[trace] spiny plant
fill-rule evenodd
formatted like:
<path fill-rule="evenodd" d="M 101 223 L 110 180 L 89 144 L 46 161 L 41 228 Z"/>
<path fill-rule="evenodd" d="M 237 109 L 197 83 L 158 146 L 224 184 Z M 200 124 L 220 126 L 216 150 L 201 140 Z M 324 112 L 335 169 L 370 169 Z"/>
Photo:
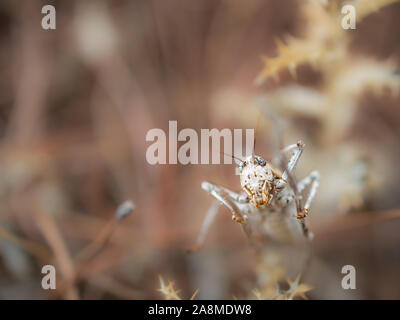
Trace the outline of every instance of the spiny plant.
<path fill-rule="evenodd" d="M 357 25 L 366 18 L 398 0 L 374 0 L 332 1 L 308 0 L 298 2 L 303 22 L 300 37 L 285 36 L 277 40 L 277 52 L 275 57 L 263 56 L 263 67 L 256 79 L 256 83 L 260 85 L 271 79 L 275 79 L 278 88 L 266 92 L 265 97 L 269 108 L 273 108 L 282 116 L 288 118 L 304 117 L 318 123 L 318 134 L 313 135 L 313 144 L 323 150 L 325 154 L 341 155 L 342 162 L 333 163 L 336 174 L 344 177 L 338 203 L 340 211 L 345 212 L 362 209 L 366 202 L 365 198 L 379 188 L 382 180 L 377 175 L 374 165 L 365 161 L 365 151 L 360 148 L 353 148 L 349 135 L 362 110 L 359 101 L 367 90 L 375 95 L 390 94 L 394 96 L 400 93 L 400 78 L 395 60 L 391 57 L 381 60 L 363 53 L 352 50 L 352 41 L 358 30 L 344 30 L 341 24 L 342 14 L 341 9 L 344 4 L 351 4 L 355 7 Z M 286 69 L 296 81 L 299 65 L 310 65 L 321 77 L 321 83 L 313 87 L 293 83 L 287 84 L 279 84 L 280 77 Z M 338 142 L 342 145 L 342 150 L 337 149 Z"/>
<path fill-rule="evenodd" d="M 334 143 L 348 132 L 356 113 L 357 99 L 366 88 L 378 95 L 385 90 L 394 93 L 398 93 L 400 88 L 400 80 L 394 60 L 389 58 L 383 61 L 360 54 L 355 54 L 350 48 L 352 31 L 342 29 L 341 20 L 343 16 L 340 11 L 341 7 L 337 1 L 329 1 L 309 0 L 299 2 L 302 15 L 305 19 L 305 24 L 302 37 L 285 36 L 284 41 L 276 39 L 277 47 L 277 53 L 275 57 L 263 57 L 264 66 L 256 79 L 256 83 L 260 85 L 272 77 L 278 81 L 281 72 L 287 70 L 296 79 L 298 65 L 310 65 L 322 75 L 322 84 L 318 90 L 302 86 L 286 85 L 267 93 L 268 100 L 274 105 L 279 105 L 280 111 L 295 114 L 301 114 L 313 117 L 319 121 L 321 125 L 319 140 L 325 144 Z M 397 0 L 384 0 L 368 1 L 357 0 L 349 2 L 356 8 L 357 24 L 365 18 Z"/>
<path fill-rule="evenodd" d="M 168 281 L 168 284 L 166 284 L 162 276 L 160 274 L 159 276 L 160 288 L 156 290 L 159 291 L 163 296 L 166 300 L 182 300 L 182 299 L 179 295 L 180 290 L 176 290 L 173 281 Z M 190 300 L 194 300 L 196 297 L 198 293 L 199 289 L 196 289 L 195 291 L 190 298 Z"/>
<path fill-rule="evenodd" d="M 290 287 L 286 290 L 280 289 L 278 285 L 276 285 L 275 292 L 272 296 L 266 296 L 258 289 L 253 289 L 252 292 L 257 300 L 292 300 L 298 297 L 307 300 L 309 298 L 304 294 L 312 290 L 312 287 L 306 284 L 300 282 L 300 275 L 298 275 L 294 281 L 287 279 L 287 283 Z M 161 275 L 160 277 L 159 275 L 160 288 L 156 290 L 161 293 L 166 300 L 183 300 L 179 294 L 180 290 L 176 290 L 173 282 L 169 280 L 167 285 Z M 191 296 L 190 300 L 194 300 L 198 293 L 199 289 L 196 289 L 192 296 Z"/>
<path fill-rule="evenodd" d="M 308 297 L 304 294 L 312 290 L 312 287 L 304 283 L 300 283 L 300 273 L 294 281 L 287 279 L 288 286 L 290 287 L 286 290 L 281 290 L 277 284 L 275 289 L 275 293 L 270 297 L 265 297 L 259 289 L 255 289 L 252 291 L 258 300 L 292 300 L 299 297 L 307 301 Z"/>
<path fill-rule="evenodd" d="M 337 1 L 306 0 L 300 2 L 300 9 L 306 21 L 303 33 L 303 37 L 299 38 L 287 35 L 284 42 L 279 39 L 276 40 L 277 48 L 277 55 L 274 57 L 263 56 L 264 67 L 256 79 L 256 83 L 261 84 L 271 77 L 278 79 L 281 71 L 287 68 L 293 76 L 296 77 L 296 70 L 299 65 L 306 63 L 325 72 L 334 73 L 338 64 L 347 64 L 350 53 L 347 47 L 349 44 L 349 32 L 341 27 L 341 21 L 342 15 Z M 361 22 L 365 17 L 398 0 L 373 0 L 369 1 L 361 0 L 355 0 L 349 3 L 355 6 L 357 22 Z M 387 84 L 398 84 L 398 82 L 393 83 L 394 79 L 388 73 Z"/>

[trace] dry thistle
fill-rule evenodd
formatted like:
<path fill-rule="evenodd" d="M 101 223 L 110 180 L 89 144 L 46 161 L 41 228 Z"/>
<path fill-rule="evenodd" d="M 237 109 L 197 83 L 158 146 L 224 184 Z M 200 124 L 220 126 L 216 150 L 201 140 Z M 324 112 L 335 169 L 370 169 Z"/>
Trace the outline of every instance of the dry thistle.
<path fill-rule="evenodd" d="M 265 65 L 255 81 L 260 84 L 271 78 L 278 78 L 280 72 L 287 69 L 295 77 L 296 67 L 302 64 L 310 64 L 322 74 L 322 83 L 317 89 L 294 84 L 282 86 L 266 94 L 267 107 L 276 106 L 280 115 L 293 119 L 304 118 L 317 124 L 318 129 L 313 142 L 323 148 L 326 157 L 320 160 L 324 165 L 319 170 L 327 175 L 333 171 L 335 177 L 342 177 L 336 199 L 327 199 L 339 210 L 345 212 L 362 209 L 368 202 L 370 195 L 383 186 L 370 183 L 384 180 L 377 173 L 374 163 L 365 163 L 363 159 L 370 156 L 367 149 L 355 148 L 349 142 L 354 124 L 360 123 L 359 98 L 368 90 L 377 96 L 387 92 L 395 95 L 400 93 L 400 80 L 395 59 L 391 58 L 381 60 L 364 56 L 360 53 L 355 54 L 350 47 L 353 33 L 343 29 L 339 20 L 343 17 L 339 3 L 331 0 L 326 3 L 315 0 L 299 1 L 301 13 L 306 23 L 301 37 L 285 37 L 285 42 L 277 41 L 277 55 L 273 57 L 264 57 Z M 345 3 L 355 6 L 357 23 L 384 7 L 396 2 L 396 0 L 378 0 L 374 1 L 354 0 Z M 363 166 L 367 179 L 357 180 L 352 177 L 358 175 L 359 163 Z M 345 140 L 348 145 L 344 150 L 338 150 L 337 145 Z M 335 161 L 339 153 L 341 161 Z M 348 162 L 347 157 L 352 157 Z"/>
<path fill-rule="evenodd" d="M 172 281 L 168 281 L 168 285 L 165 284 L 164 280 L 161 275 L 159 275 L 160 287 L 157 291 L 161 292 L 166 300 L 182 300 L 182 299 L 179 295 L 180 290 L 176 290 L 174 287 L 174 283 Z M 190 300 L 194 300 L 198 293 L 199 289 L 196 289 L 194 293 L 192 295 L 190 299 Z"/>
<path fill-rule="evenodd" d="M 327 6 L 321 1 L 315 0 L 301 1 L 301 7 L 304 16 L 308 22 L 305 28 L 303 38 L 297 38 L 290 36 L 285 36 L 286 44 L 280 40 L 276 40 L 277 46 L 277 53 L 276 57 L 263 57 L 264 67 L 255 80 L 256 84 L 261 84 L 270 77 L 277 79 L 279 74 L 282 70 L 288 69 L 293 77 L 296 77 L 296 69 L 300 64 L 308 63 L 322 71 L 334 74 L 341 65 L 349 59 L 348 39 L 349 33 L 341 27 L 340 18 L 340 8 L 335 2 L 331 2 Z M 350 2 L 356 9 L 358 22 L 367 16 L 377 11 L 381 8 L 399 0 L 379 0 L 373 1 L 355 0 Z"/>
<path fill-rule="evenodd" d="M 300 297 L 305 300 L 308 299 L 305 293 L 311 291 L 312 287 L 306 284 L 300 282 L 300 273 L 293 282 L 289 279 L 286 280 L 289 286 L 288 290 L 283 290 L 276 286 L 275 290 L 275 294 L 269 299 L 274 300 L 292 300 L 297 297 Z M 263 300 L 268 299 L 261 293 L 259 289 L 253 289 L 252 292 L 258 300 Z"/>

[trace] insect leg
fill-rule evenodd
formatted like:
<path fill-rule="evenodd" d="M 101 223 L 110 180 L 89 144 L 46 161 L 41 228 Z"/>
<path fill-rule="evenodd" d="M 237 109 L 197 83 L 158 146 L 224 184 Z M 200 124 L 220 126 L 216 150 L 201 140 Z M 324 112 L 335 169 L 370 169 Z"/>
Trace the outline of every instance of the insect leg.
<path fill-rule="evenodd" d="M 287 180 L 289 172 L 290 174 L 295 167 L 301 155 L 304 148 L 304 144 L 302 141 L 298 141 L 297 144 L 286 147 L 283 151 L 290 151 L 294 149 L 294 151 L 290 158 L 288 162 L 285 170 L 282 176 L 283 180 Z"/>
<path fill-rule="evenodd" d="M 298 183 L 298 189 L 299 193 L 303 192 L 307 186 L 311 185 L 310 190 L 307 196 L 305 203 L 303 207 L 303 212 L 298 214 L 298 218 L 304 218 L 307 214 L 309 210 L 312 201 L 316 193 L 317 188 L 319 184 L 320 176 L 318 171 L 313 171 L 306 177 Z"/>
<path fill-rule="evenodd" d="M 233 200 L 238 202 L 239 203 L 248 203 L 249 201 L 249 197 L 245 194 L 240 194 L 223 187 L 218 187 L 222 190 Z"/>
<path fill-rule="evenodd" d="M 298 193 L 303 194 L 306 188 L 311 185 L 308 195 L 303 208 L 302 212 L 299 212 L 297 217 L 300 223 L 305 237 L 307 241 L 306 254 L 306 260 L 303 266 L 303 273 L 308 270 L 311 260 L 312 254 L 311 243 L 313 238 L 313 234 L 308 230 L 306 223 L 305 218 L 308 212 L 312 201 L 316 193 L 317 188 L 319 183 L 320 176 L 318 171 L 312 171 L 311 173 L 297 184 Z"/>
<path fill-rule="evenodd" d="M 263 185 L 262 190 L 263 199 L 268 206 L 271 205 L 272 199 L 273 199 L 273 195 L 272 191 L 273 191 L 270 181 L 269 183 L 266 179 Z"/>
<path fill-rule="evenodd" d="M 224 205 L 231 211 L 233 220 L 239 223 L 246 223 L 247 217 L 246 215 L 243 215 L 236 204 L 237 199 L 243 201 L 245 201 L 243 197 L 226 188 L 220 187 L 212 184 L 208 182 L 202 182 L 202 189 L 206 191 L 216 198 L 220 202 Z"/>
<path fill-rule="evenodd" d="M 258 208 L 259 206 L 255 198 L 253 192 L 252 194 L 250 190 L 249 190 L 247 186 L 244 186 L 243 189 L 246 193 L 248 197 L 255 207 Z"/>
<path fill-rule="evenodd" d="M 313 171 L 309 176 L 311 187 L 308 197 L 305 203 L 304 208 L 308 210 L 314 197 L 316 193 L 317 188 L 319 184 L 320 176 L 318 171 Z"/>
<path fill-rule="evenodd" d="M 196 241 L 196 242 L 191 248 L 187 249 L 187 252 L 193 252 L 199 249 L 204 243 L 206 237 L 211 226 L 214 221 L 216 215 L 217 215 L 219 207 L 220 204 L 216 201 L 215 201 L 209 209 L 203 221 L 201 229 Z"/>
<path fill-rule="evenodd" d="M 202 225 L 201 230 L 194 246 L 186 251 L 191 252 L 198 250 L 203 244 L 210 228 L 218 212 L 219 205 L 222 204 L 226 206 L 230 210 L 232 214 L 232 219 L 237 222 L 242 224 L 246 233 L 247 228 L 246 224 L 247 220 L 247 216 L 242 214 L 236 204 L 236 202 L 241 203 L 248 203 L 249 201 L 248 196 L 238 194 L 226 188 L 217 186 L 212 184 L 208 182 L 202 182 L 202 188 L 213 196 L 218 200 L 211 206 L 207 213 Z"/>
<path fill-rule="evenodd" d="M 292 151 L 298 147 L 297 144 L 291 144 L 280 150 L 280 153 L 287 153 Z"/>

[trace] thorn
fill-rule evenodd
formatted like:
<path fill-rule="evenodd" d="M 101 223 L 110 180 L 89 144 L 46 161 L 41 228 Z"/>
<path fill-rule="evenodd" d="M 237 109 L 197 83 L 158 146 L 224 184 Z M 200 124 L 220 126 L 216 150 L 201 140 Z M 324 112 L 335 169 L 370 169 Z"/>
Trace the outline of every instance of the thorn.
<path fill-rule="evenodd" d="M 199 288 L 197 288 L 190 299 L 190 300 L 194 300 L 197 295 L 199 291 Z"/>

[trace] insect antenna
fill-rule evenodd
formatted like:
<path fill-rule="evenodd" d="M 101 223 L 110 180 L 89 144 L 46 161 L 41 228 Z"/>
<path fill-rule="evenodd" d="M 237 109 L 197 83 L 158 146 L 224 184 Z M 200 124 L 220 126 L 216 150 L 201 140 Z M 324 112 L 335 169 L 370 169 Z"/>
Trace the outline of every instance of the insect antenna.
<path fill-rule="evenodd" d="M 242 163 L 245 161 L 240 159 L 241 158 L 236 157 L 233 155 L 228 154 L 224 152 L 220 151 L 220 153 L 228 156 L 232 158 L 233 159 L 240 161 Z"/>
<path fill-rule="evenodd" d="M 253 147 L 252 154 L 252 158 L 253 162 L 255 158 L 255 150 L 256 144 L 257 132 L 258 134 L 260 124 L 262 119 L 262 114 L 261 111 L 258 117 L 255 131 Z"/>

